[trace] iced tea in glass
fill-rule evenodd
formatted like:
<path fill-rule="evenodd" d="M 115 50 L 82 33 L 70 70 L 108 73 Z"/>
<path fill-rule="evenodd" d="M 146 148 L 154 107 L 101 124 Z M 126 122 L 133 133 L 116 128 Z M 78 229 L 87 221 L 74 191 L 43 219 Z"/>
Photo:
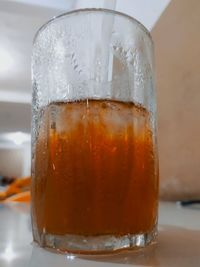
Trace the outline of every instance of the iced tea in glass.
<path fill-rule="evenodd" d="M 42 246 L 78 253 L 104 253 L 119 250 L 146 246 L 154 241 L 157 233 L 158 183 L 158 166 L 156 140 L 154 83 L 153 82 L 152 41 L 146 29 L 132 18 L 117 12 L 106 10 L 87 9 L 67 13 L 51 21 L 41 28 L 34 41 L 33 56 L 33 111 L 32 144 L 32 219 L 34 240 Z M 107 21 L 108 30 L 104 28 Z"/>

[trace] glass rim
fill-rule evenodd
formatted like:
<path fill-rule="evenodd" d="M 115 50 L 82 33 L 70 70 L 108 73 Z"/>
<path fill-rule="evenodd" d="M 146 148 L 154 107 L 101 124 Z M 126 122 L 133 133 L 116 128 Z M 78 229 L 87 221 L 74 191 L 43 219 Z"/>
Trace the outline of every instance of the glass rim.
<path fill-rule="evenodd" d="M 150 32 L 141 22 L 127 14 L 114 10 L 102 8 L 80 8 L 82 9 L 77 9 L 68 11 L 60 14 L 61 15 L 55 16 L 42 25 L 37 31 L 33 39 L 33 46 L 39 34 L 44 30 L 52 23 L 62 18 L 72 14 L 90 12 L 96 12 L 109 13 L 113 15 L 116 15 L 121 16 L 127 19 L 128 19 L 138 26 L 146 35 L 150 40 L 153 44 L 153 40 Z"/>

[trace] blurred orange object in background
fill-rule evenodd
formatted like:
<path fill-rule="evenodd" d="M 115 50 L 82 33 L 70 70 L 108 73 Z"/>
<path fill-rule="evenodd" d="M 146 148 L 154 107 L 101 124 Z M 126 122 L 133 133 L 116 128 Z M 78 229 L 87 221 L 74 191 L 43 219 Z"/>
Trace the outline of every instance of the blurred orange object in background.
<path fill-rule="evenodd" d="M 17 178 L 12 184 L 8 186 L 6 190 L 2 192 L 0 192 L 0 201 L 4 201 L 8 202 L 9 201 L 26 202 L 30 202 L 30 191 L 31 177 L 28 176 L 28 177 Z"/>
<path fill-rule="evenodd" d="M 22 202 L 29 203 L 30 201 L 30 196 L 31 198 L 30 194 L 30 190 L 28 191 L 22 192 L 14 195 L 5 199 L 4 202 Z"/>

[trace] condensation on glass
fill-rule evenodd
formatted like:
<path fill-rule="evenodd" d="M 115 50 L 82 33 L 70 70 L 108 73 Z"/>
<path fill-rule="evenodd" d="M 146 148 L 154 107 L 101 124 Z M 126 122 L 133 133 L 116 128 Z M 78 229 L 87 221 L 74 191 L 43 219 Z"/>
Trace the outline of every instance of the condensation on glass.
<path fill-rule="evenodd" d="M 42 246 L 77 253 L 107 253 L 119 250 L 146 246 L 156 239 L 157 229 L 158 187 L 158 166 L 156 136 L 154 72 L 153 59 L 153 44 L 149 33 L 141 24 L 129 16 L 113 11 L 101 9 L 87 9 L 69 12 L 51 20 L 39 30 L 34 40 L 32 62 L 33 106 L 32 133 L 32 223 L 34 240 Z"/>

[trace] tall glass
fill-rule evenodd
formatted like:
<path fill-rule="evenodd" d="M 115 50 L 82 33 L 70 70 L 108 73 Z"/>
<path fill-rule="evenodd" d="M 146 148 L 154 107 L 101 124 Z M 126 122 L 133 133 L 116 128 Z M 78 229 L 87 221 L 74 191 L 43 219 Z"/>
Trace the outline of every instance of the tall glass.
<path fill-rule="evenodd" d="M 156 136 L 154 72 L 153 59 L 153 45 L 149 32 L 136 20 L 122 13 L 103 9 L 87 9 L 69 12 L 51 20 L 38 31 L 34 41 L 32 63 L 33 101 L 32 144 L 32 220 L 34 240 L 42 246 L 78 253 L 104 253 L 119 250 L 145 246 L 155 240 L 157 229 L 158 188 L 158 166 Z"/>

